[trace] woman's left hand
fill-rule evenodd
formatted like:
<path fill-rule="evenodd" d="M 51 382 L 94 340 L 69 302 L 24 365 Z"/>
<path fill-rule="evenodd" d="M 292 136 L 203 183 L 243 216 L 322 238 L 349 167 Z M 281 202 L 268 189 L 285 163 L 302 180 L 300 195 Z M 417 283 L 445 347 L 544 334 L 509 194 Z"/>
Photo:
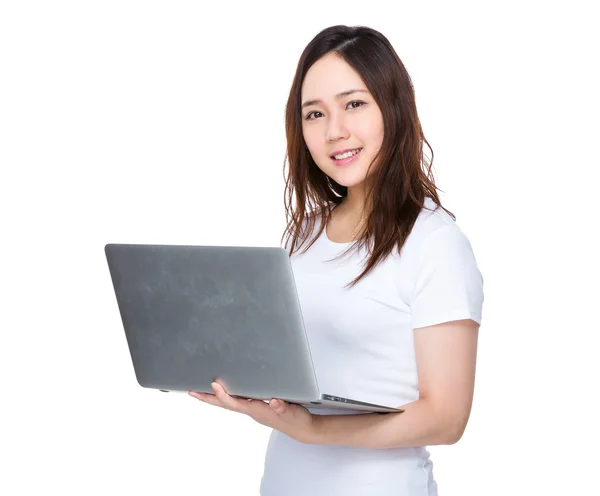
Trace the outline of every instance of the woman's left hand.
<path fill-rule="evenodd" d="M 235 398 L 226 393 L 223 387 L 214 381 L 211 385 L 215 394 L 202 393 L 189 391 L 189 395 L 209 404 L 247 415 L 253 418 L 256 422 L 279 431 L 300 442 L 307 443 L 314 443 L 316 438 L 316 417 L 305 408 L 299 405 L 288 403 L 279 399 L 272 399 L 268 404 L 261 400 L 256 400 Z"/>

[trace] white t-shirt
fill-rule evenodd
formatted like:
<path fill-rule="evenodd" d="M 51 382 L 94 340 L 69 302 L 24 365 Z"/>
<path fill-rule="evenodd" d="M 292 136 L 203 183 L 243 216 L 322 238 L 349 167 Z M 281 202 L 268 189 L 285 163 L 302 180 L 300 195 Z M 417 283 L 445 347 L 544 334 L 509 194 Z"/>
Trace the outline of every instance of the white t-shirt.
<path fill-rule="evenodd" d="M 397 407 L 417 400 L 419 396 L 414 344 L 414 329 L 460 319 L 472 319 L 481 324 L 483 297 L 483 281 L 468 239 L 449 215 L 427 198 L 426 202 L 400 254 L 396 250 L 351 289 L 343 288 L 362 271 L 364 254 L 363 250 L 333 262 L 326 262 L 351 246 L 330 241 L 325 231 L 306 253 L 292 255 L 291 260 L 319 387 L 322 392 L 372 403 Z M 261 487 L 261 496 L 335 496 L 438 496 L 428 450 L 423 447 L 396 449 L 370 449 L 344 446 L 303 444 L 273 429 L 268 445 Z M 350 414 L 359 412 L 319 409 L 310 409 L 313 414 Z"/>

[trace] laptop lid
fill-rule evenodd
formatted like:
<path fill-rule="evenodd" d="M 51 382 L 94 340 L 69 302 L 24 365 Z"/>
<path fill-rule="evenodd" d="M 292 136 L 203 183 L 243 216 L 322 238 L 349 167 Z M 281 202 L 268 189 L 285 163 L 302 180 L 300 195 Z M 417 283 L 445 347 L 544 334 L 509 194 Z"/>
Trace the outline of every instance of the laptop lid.
<path fill-rule="evenodd" d="M 170 245 L 107 244 L 105 253 L 137 381 L 141 386 L 163 390 L 213 392 L 209 383 L 218 378 L 230 395 L 262 399 L 277 397 L 299 402 L 315 401 L 320 396 L 304 327 L 289 256 L 284 249 L 276 247 L 187 246 Z"/>

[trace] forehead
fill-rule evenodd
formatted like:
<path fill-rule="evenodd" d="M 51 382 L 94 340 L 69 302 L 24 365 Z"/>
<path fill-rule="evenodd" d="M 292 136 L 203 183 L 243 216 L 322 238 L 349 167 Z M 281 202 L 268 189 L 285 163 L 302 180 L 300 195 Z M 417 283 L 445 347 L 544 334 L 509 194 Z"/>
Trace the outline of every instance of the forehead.
<path fill-rule="evenodd" d="M 302 84 L 301 95 L 302 100 L 323 99 L 333 99 L 336 94 L 351 89 L 366 89 L 366 86 L 357 72 L 340 56 L 334 53 L 329 53 L 313 64 L 308 71 Z"/>

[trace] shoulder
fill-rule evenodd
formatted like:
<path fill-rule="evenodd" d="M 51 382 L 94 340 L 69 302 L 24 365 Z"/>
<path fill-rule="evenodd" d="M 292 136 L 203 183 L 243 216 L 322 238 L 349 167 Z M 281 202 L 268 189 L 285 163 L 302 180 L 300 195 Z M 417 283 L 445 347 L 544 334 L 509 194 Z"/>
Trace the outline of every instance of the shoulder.
<path fill-rule="evenodd" d="M 441 284 L 455 285 L 457 280 L 467 278 L 470 282 L 478 285 L 482 283 L 482 278 L 471 242 L 452 216 L 432 200 L 428 198 L 399 254 L 394 252 L 394 265 L 406 275 L 413 285 L 435 279 Z"/>
<path fill-rule="evenodd" d="M 436 233 L 445 232 L 451 232 L 455 233 L 461 230 L 455 220 L 440 206 L 435 203 L 431 198 L 427 197 L 414 225 L 410 235 L 414 242 L 419 244 L 424 242 L 431 236 Z"/>
<path fill-rule="evenodd" d="M 459 244 L 468 243 L 468 240 L 463 232 L 452 216 L 441 207 L 434 202 L 431 198 L 427 197 L 421 210 L 406 241 L 403 246 L 400 255 L 396 254 L 396 258 L 415 260 L 422 257 L 426 250 L 436 246 L 441 249 L 446 243 Z"/>
<path fill-rule="evenodd" d="M 452 217 L 443 209 L 438 207 L 432 211 L 423 211 L 414 234 L 410 261 L 411 281 L 411 305 L 413 324 L 416 329 L 454 320 L 471 319 L 480 324 L 484 297 L 483 292 L 483 278 L 469 239 Z"/>

